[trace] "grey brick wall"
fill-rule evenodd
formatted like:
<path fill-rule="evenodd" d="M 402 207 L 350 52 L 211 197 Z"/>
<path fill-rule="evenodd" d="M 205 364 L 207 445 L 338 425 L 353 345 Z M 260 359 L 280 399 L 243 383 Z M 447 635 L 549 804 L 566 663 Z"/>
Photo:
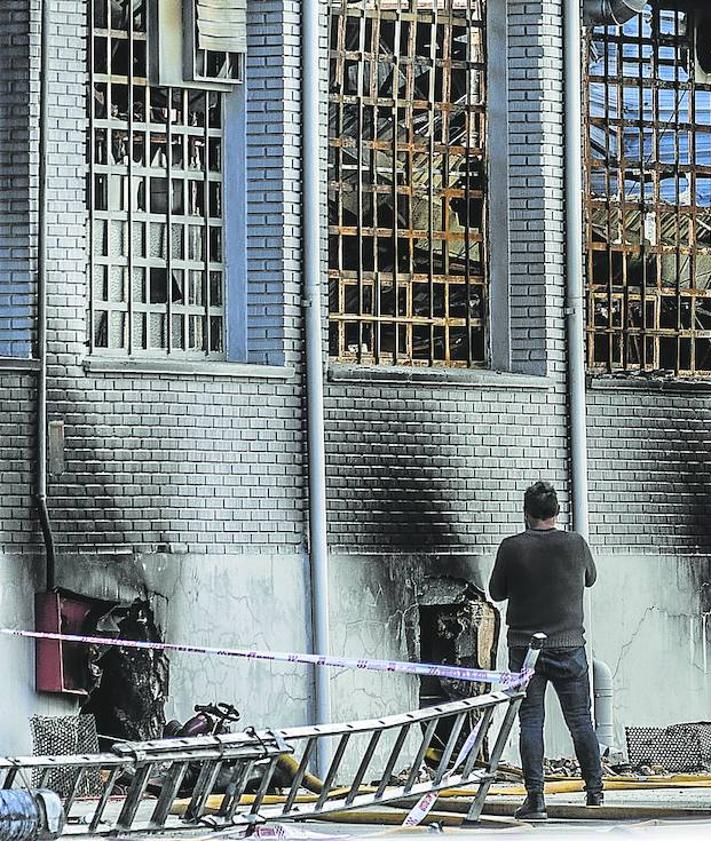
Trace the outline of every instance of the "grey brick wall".
<path fill-rule="evenodd" d="M 35 534 L 30 467 L 32 456 L 34 405 L 33 399 L 34 389 L 33 375 L 5 373 L 0 375 L 0 481 L 2 488 L 0 499 L 0 553 L 12 553 L 26 549 Z"/>
<path fill-rule="evenodd" d="M 561 281 L 564 270 L 564 211 L 563 88 L 562 3 L 558 0 L 531 3 L 509 0 L 508 54 L 509 92 L 509 190 L 511 343 L 513 370 L 535 374 L 561 370 L 565 355 L 565 339 L 563 317 L 564 287 Z"/>
<path fill-rule="evenodd" d="M 504 535 L 522 528 L 521 499 L 526 486 L 542 476 L 553 480 L 567 498 L 567 449 L 563 305 L 564 283 L 562 148 L 562 87 L 561 3 L 552 1 L 535 3 L 510 0 L 508 7 L 509 119 L 509 194 L 511 330 L 514 371 L 550 376 L 549 390 L 514 387 L 489 389 L 472 381 L 453 386 L 380 381 L 371 384 L 354 378 L 330 382 L 326 391 L 330 527 L 332 544 L 342 551 L 397 552 L 450 551 L 489 554 Z M 509 329 L 507 324 L 493 324 L 492 331 Z"/>
<path fill-rule="evenodd" d="M 247 79 L 247 167 L 248 260 L 249 282 L 248 305 L 248 334 L 249 360 L 259 363 L 281 364 L 287 355 L 292 363 L 299 353 L 300 337 L 299 323 L 300 243 L 300 98 L 299 3 L 294 0 L 261 0 L 249 5 Z"/>
<path fill-rule="evenodd" d="M 670 392 L 647 389 L 606 388 L 588 390 L 588 421 L 590 476 L 591 537 L 595 545 L 613 550 L 647 552 L 711 553 L 711 523 L 709 516 L 711 485 L 708 463 L 711 450 L 711 402 L 707 391 L 680 386 Z"/>
<path fill-rule="evenodd" d="M 7 0 L 2 9 L 3 23 L 2 49 L 0 49 L 0 188 L 3 198 L 0 219 L 0 356 L 27 358 L 31 355 L 32 348 L 33 290 L 30 239 L 29 169 L 30 165 L 30 128 L 32 117 L 30 110 L 29 43 L 29 12 L 25 0 Z"/>
<path fill-rule="evenodd" d="M 304 541 L 303 405 L 301 387 L 298 2 L 270 0 L 251 4 L 247 104 L 249 320 L 253 360 L 295 364 L 296 377 L 282 381 L 249 381 L 210 375 L 86 373 L 81 363 L 86 353 L 87 257 L 85 195 L 86 7 L 57 1 L 53 5 L 56 28 L 52 51 L 50 289 L 50 418 L 66 422 L 66 472 L 50 482 L 51 511 L 61 548 L 77 549 L 134 547 L 139 551 L 168 543 L 184 545 L 190 552 L 245 552 L 260 547 L 296 548 Z M 503 534 L 520 526 L 520 494 L 529 482 L 545 474 L 567 491 L 567 445 L 563 309 L 564 276 L 561 108 L 561 3 L 509 1 L 510 277 L 515 368 L 549 377 L 549 388 L 491 388 L 477 383 L 407 383 L 384 376 L 375 381 L 334 378 L 326 386 L 329 505 L 332 543 L 337 550 L 489 552 Z M 706 491 L 701 469 L 689 454 L 708 445 L 696 416 L 705 418 L 704 397 L 668 397 L 660 408 L 657 397 L 591 392 L 590 420 L 593 538 L 601 546 L 670 544 L 667 523 L 676 518 L 675 542 L 689 548 L 706 546 L 703 524 L 689 494 Z M 0 375 L 5 418 L 7 475 L 18 492 L 2 508 L 6 545 L 23 547 L 29 514 L 32 376 Z M 2 88 L 2 106 L 16 121 L 6 130 L 19 155 L 28 144 L 30 120 L 20 70 L 37 51 L 37 26 L 30 41 L 25 3 L 16 2 L 5 23 L 18 50 L 3 57 L 17 77 Z M 28 271 L 32 191 L 20 165 L 18 208 L 24 216 L 22 264 Z M 659 479 L 678 469 L 684 478 L 660 487 Z M 325 86 L 328 74 L 325 29 L 321 50 Z M 610 482 L 610 465 L 616 461 L 624 478 Z M 37 66 L 33 61 L 32 91 L 37 92 Z M 644 530 L 636 527 L 638 516 L 646 516 Z"/>
<path fill-rule="evenodd" d="M 455 552 L 489 553 L 506 534 L 522 529 L 521 494 L 531 482 L 545 475 L 557 484 L 566 498 L 566 445 L 564 408 L 556 391 L 496 390 L 470 386 L 415 386 L 394 382 L 366 385 L 354 381 L 330 384 L 327 403 L 328 465 L 331 538 L 334 550 L 353 552 Z M 544 440 L 544 448 L 533 445 Z"/>
<path fill-rule="evenodd" d="M 252 3 L 249 32 L 251 56 L 248 77 L 248 207 L 249 313 L 253 358 L 260 362 L 287 362 L 296 368 L 292 375 L 270 380 L 205 374 L 153 373 L 132 374 L 85 371 L 88 302 L 86 180 L 87 120 L 86 4 L 52 0 L 53 33 L 51 49 L 49 288 L 49 419 L 65 422 L 65 472 L 49 479 L 50 512 L 61 554 L 156 550 L 172 544 L 186 553 L 298 552 L 304 541 L 302 446 L 298 305 L 298 135 L 297 20 L 292 3 Z M 6 432 L 1 469 L 14 491 L 0 500 L 5 549 L 36 552 L 41 544 L 36 531 L 30 544 L 26 532 L 31 518 L 30 469 L 32 377 L 0 373 L 1 428 Z M 37 3 L 33 1 L 32 86 L 37 94 Z M 27 154 L 28 133 L 13 129 L 12 138 Z M 27 64 L 29 19 L 25 8 L 23 44 Z M 24 183 L 24 213 L 30 208 L 32 190 Z M 36 189 L 36 153 L 32 186 Z M 20 11 L 27 3 L 13 3 Z"/>

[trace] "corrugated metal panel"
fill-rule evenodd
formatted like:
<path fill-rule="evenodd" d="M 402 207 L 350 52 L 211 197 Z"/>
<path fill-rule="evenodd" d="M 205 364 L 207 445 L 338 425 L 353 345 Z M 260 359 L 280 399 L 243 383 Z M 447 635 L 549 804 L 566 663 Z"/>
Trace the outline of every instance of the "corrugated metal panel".
<path fill-rule="evenodd" d="M 229 53 L 241 53 L 246 52 L 246 0 L 195 0 L 197 31 L 197 45 L 198 49 Z"/>

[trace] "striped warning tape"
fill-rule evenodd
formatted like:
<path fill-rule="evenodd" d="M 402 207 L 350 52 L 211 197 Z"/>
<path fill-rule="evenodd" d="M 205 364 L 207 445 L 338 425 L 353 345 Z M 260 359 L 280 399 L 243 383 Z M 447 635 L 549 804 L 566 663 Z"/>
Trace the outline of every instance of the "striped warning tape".
<path fill-rule="evenodd" d="M 427 816 L 434 806 L 439 795 L 439 791 L 426 792 L 412 808 L 402 823 L 402 827 L 414 827 L 419 825 Z M 449 780 L 463 764 L 467 759 L 477 740 L 483 719 L 479 719 L 462 746 L 452 767 L 443 777 L 443 782 Z"/>
<path fill-rule="evenodd" d="M 171 643 L 140 641 L 84 635 L 65 634 L 6 628 L 0 628 L 0 634 L 42 640 L 54 640 L 64 642 L 183 653 L 189 653 L 242 658 L 251 660 L 296 663 L 335 668 L 408 674 L 449 678 L 450 679 L 501 685 L 512 688 L 527 684 L 532 672 L 514 672 L 476 669 L 459 666 L 407 662 L 366 658 L 353 659 L 340 657 L 288 652 L 277 652 Z"/>

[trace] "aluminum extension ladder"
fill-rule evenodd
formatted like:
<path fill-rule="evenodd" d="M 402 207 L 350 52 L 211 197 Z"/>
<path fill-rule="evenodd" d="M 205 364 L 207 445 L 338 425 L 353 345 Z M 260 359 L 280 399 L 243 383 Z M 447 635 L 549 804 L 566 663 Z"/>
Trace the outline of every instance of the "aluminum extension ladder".
<path fill-rule="evenodd" d="M 526 687 L 497 689 L 484 695 L 383 718 L 345 723 L 198 737 L 115 744 L 111 752 L 85 755 L 0 758 L 0 788 L 51 788 L 52 773 L 62 772 L 74 781 L 63 801 L 68 834 L 107 834 L 192 829 L 204 821 L 215 827 L 248 824 L 263 820 L 296 820 L 377 805 L 460 786 L 477 788 L 467 820 L 478 821 Z M 303 786 L 319 741 L 327 740 L 332 758 L 319 793 L 308 792 Z M 283 797 L 274 798 L 268 794 L 281 757 L 290 756 L 296 769 Z M 458 769 L 449 770 L 466 723 L 474 718 L 479 724 L 473 746 Z M 432 779 L 418 780 L 424 757 L 435 742 L 438 727 L 447 731 Z M 98 781 L 98 794 L 90 799 L 80 795 L 88 779 Z M 523 670 L 534 669 L 539 643 L 533 640 Z M 487 761 L 478 761 L 486 735 L 491 734 L 493 744 Z M 348 786 L 337 787 L 339 771 L 351 777 Z M 373 761 L 379 747 L 385 760 L 383 764 Z M 493 721 L 496 709 L 504 708 L 500 723 Z M 213 793 L 219 776 L 223 783 L 218 794 Z M 185 793 L 186 775 L 194 781 Z M 252 795 L 245 794 L 251 783 Z M 405 767 L 399 777 L 392 776 Z"/>

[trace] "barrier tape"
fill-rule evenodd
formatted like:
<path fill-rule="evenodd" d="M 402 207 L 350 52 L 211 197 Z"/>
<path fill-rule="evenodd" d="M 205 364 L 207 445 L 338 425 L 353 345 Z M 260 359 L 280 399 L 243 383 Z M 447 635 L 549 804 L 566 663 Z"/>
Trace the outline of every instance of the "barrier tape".
<path fill-rule="evenodd" d="M 414 827 L 419 825 L 427 816 L 434 806 L 439 795 L 440 791 L 430 791 L 422 796 L 408 814 L 402 823 L 402 827 Z M 442 778 L 443 783 L 450 779 L 465 761 L 473 748 L 479 734 L 484 719 L 479 719 L 462 746 L 452 767 Z"/>
<path fill-rule="evenodd" d="M 459 680 L 502 685 L 507 688 L 516 688 L 527 683 L 533 673 L 529 671 L 517 672 L 483 670 L 457 666 L 372 659 L 368 658 L 354 659 L 313 654 L 274 652 L 232 648 L 223 648 L 172 643 L 130 640 L 83 635 L 79 635 L 0 628 L 0 633 L 9 636 L 74 643 L 185 653 L 207 654 L 213 656 L 237 657 L 251 660 L 296 663 L 335 668 L 409 674 L 449 678 Z"/>
<path fill-rule="evenodd" d="M 362 841 L 367 837 L 380 836 L 388 833 L 379 832 L 356 836 L 350 833 L 330 833 L 307 830 L 300 826 L 293 824 L 271 823 L 267 824 L 260 824 L 232 829 L 219 828 L 219 834 L 195 837 L 192 841 L 212 841 L 216 837 L 223 841 L 244 841 L 244 839 L 262 839 L 262 841 L 349 841 L 349 839 L 358 839 Z"/>

